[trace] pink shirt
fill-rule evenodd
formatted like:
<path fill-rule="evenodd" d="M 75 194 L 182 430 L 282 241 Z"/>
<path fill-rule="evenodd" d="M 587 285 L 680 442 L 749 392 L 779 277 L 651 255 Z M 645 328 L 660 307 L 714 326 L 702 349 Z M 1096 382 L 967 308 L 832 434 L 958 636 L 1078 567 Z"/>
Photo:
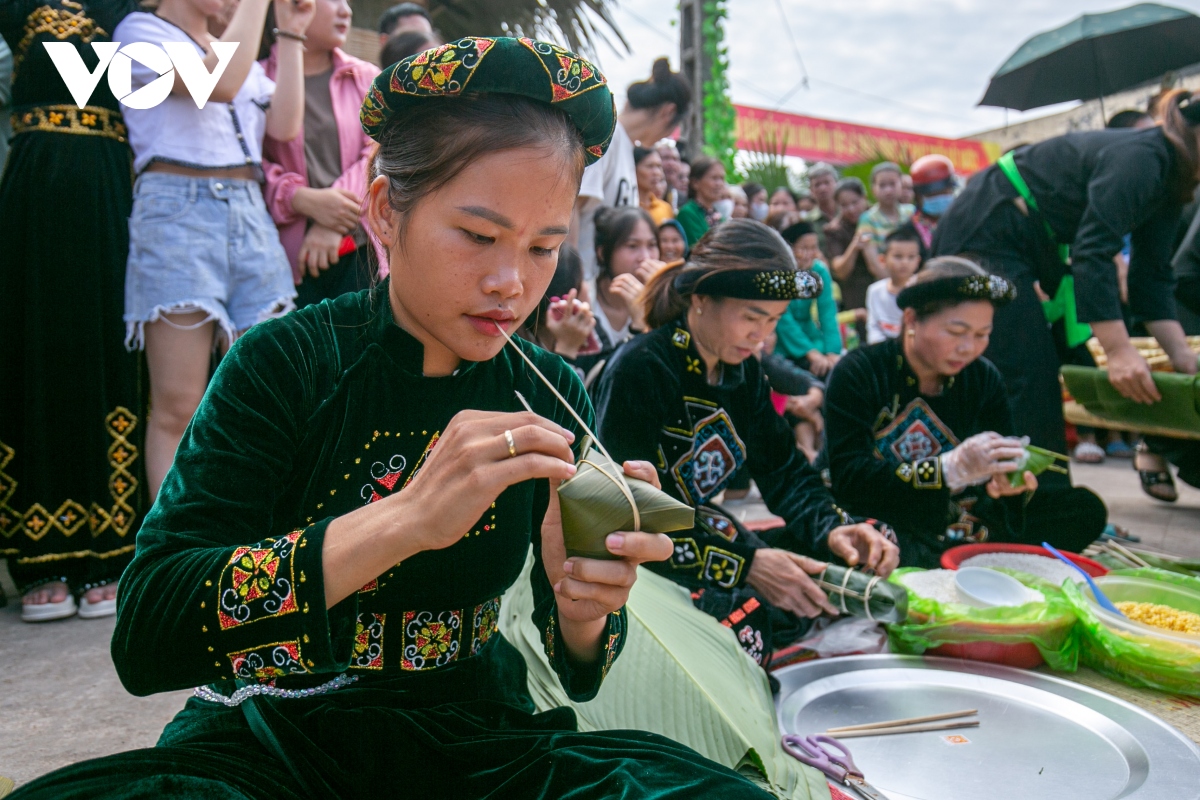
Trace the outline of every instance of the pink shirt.
<path fill-rule="evenodd" d="M 367 181 L 367 169 L 376 145 L 363 131 L 359 119 L 360 108 L 371 83 L 381 70 L 336 48 L 332 52 L 332 72 L 330 88 L 333 113 L 337 124 L 343 174 L 330 187 L 352 191 L 364 199 L 364 213 Z M 307 218 L 293 210 L 292 201 L 297 189 L 308 186 L 303 128 L 294 139 L 282 143 L 267 135 L 263 145 L 263 166 L 266 178 L 265 202 L 278 228 L 281 241 L 291 265 L 295 283 L 299 285 L 303 276 L 297 260 L 307 228 Z M 361 223 L 375 249 L 379 261 L 381 278 L 388 274 L 388 266 L 382 247 L 371 232 L 364 214 Z M 270 56 L 260 63 L 273 81 L 277 71 L 276 50 L 273 46 Z"/>

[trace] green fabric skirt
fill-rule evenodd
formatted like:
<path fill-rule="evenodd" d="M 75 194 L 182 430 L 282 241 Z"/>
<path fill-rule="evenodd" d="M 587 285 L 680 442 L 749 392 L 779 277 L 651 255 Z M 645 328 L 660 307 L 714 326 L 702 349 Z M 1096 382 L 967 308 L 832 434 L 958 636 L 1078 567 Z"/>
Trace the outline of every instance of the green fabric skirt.
<path fill-rule="evenodd" d="M 537 714 L 525 686 L 525 664 L 516 650 L 498 635 L 481 655 L 429 672 L 374 679 L 362 675 L 356 683 L 325 695 L 293 700 L 257 697 L 235 708 L 193 698 L 167 727 L 155 748 L 126 752 L 65 767 L 18 789 L 11 800 L 42 798 L 248 798 L 278 800 L 380 796 L 456 798 L 770 798 L 768 794 L 734 772 L 665 737 L 646 732 L 622 730 L 577 733 L 575 712 L 564 707 Z"/>

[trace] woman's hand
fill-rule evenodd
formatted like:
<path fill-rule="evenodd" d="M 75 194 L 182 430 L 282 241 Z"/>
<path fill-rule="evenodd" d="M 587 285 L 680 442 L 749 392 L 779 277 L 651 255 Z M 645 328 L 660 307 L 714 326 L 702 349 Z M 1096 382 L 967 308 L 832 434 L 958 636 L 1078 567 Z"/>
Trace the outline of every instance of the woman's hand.
<path fill-rule="evenodd" d="M 801 617 L 814 618 L 824 614 L 837 616 L 838 612 L 832 605 L 825 594 L 809 575 L 821 573 L 826 564 L 781 549 L 771 548 L 761 548 L 755 552 L 746 581 L 771 604 Z"/>
<path fill-rule="evenodd" d="M 1026 470 L 1023 476 L 1023 484 L 1013 487 L 1006 474 L 995 474 L 986 486 L 987 494 L 995 500 L 1001 497 L 1019 495 L 1027 492 L 1032 493 L 1038 489 L 1038 482 L 1036 476 L 1030 471 Z"/>
<path fill-rule="evenodd" d="M 644 562 L 667 560 L 674 549 L 667 535 L 642 532 L 614 532 L 606 538 L 607 550 L 622 559 L 610 561 L 577 557 L 566 558 L 562 534 L 560 510 L 557 491 L 551 491 L 550 502 L 542 528 L 542 560 L 555 594 L 562 636 L 574 659 L 586 663 L 596 660 L 602 650 L 601 636 L 607 624 L 607 615 L 623 607 L 636 580 L 638 565 Z M 623 464 L 625 475 L 643 480 L 661 489 L 656 469 L 648 462 L 630 461 Z"/>
<path fill-rule="evenodd" d="M 643 285 L 649 281 L 652 276 L 665 266 L 665 262 L 655 259 L 646 259 L 635 269 L 634 274 Z"/>
<path fill-rule="evenodd" d="M 808 370 L 818 377 L 825 377 L 832 368 L 832 364 L 826 355 L 816 350 L 810 350 L 806 355 L 809 364 Z"/>
<path fill-rule="evenodd" d="M 315 0 L 274 0 L 273 4 L 276 24 L 281 31 L 286 31 L 299 35 L 303 35 L 311 22 L 315 12 Z"/>
<path fill-rule="evenodd" d="M 631 328 L 637 330 L 645 330 L 645 324 L 644 315 L 640 300 L 644 285 L 633 273 L 626 273 L 614 277 L 609 285 L 609 292 L 619 298 L 629 314 Z"/>
<path fill-rule="evenodd" d="M 320 273 L 339 261 L 339 251 L 344 235 L 316 223 L 307 231 L 298 255 L 298 262 L 307 274 L 314 278 L 319 277 Z"/>
<path fill-rule="evenodd" d="M 407 506 L 428 523 L 412 528 L 423 550 L 444 549 L 459 541 L 483 515 L 499 495 L 508 487 L 530 479 L 541 478 L 562 481 L 575 473 L 574 458 L 570 447 L 575 435 L 550 420 L 530 412 L 500 413 L 469 410 L 460 412 L 453 417 L 414 479 L 397 497 L 404 497 Z M 512 457 L 504 432 L 510 430 L 516 455 Z"/>
<path fill-rule="evenodd" d="M 317 224 L 338 232 L 344 236 L 357 228 L 362 211 L 360 198 L 354 193 L 348 190 L 331 188 L 321 189 L 301 187 L 293 195 L 292 206 L 295 211 L 311 219 Z"/>
<path fill-rule="evenodd" d="M 1024 454 L 1022 441 L 1011 437 L 1003 437 L 994 432 L 984 432 L 968 438 L 940 457 L 945 481 L 952 491 L 960 491 L 970 486 L 986 482 L 991 476 L 1004 475 L 1017 469 Z"/>
<path fill-rule="evenodd" d="M 589 304 L 576 299 L 577 289 L 571 289 L 567 296 L 551 303 L 545 326 L 554 338 L 554 352 L 572 360 L 586 344 L 596 325 L 596 321 Z"/>
<path fill-rule="evenodd" d="M 1133 345 L 1128 345 L 1107 353 L 1107 370 L 1109 381 L 1121 395 L 1138 403 L 1152 404 L 1161 400 L 1161 395 L 1153 381 L 1149 366 Z"/>
<path fill-rule="evenodd" d="M 865 523 L 835 527 L 829 534 L 827 544 L 832 553 L 841 558 L 850 566 L 873 571 L 876 575 L 885 578 L 899 565 L 899 548 L 874 527 Z"/>

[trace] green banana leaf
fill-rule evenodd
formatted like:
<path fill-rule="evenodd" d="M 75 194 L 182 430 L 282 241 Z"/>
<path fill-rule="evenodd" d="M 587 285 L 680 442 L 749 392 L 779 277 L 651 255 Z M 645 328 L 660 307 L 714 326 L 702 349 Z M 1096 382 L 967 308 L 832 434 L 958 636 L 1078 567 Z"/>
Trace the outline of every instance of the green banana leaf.
<path fill-rule="evenodd" d="M 637 729 L 661 734 L 687 745 L 713 761 L 742 772 L 779 797 L 789 800 L 827 800 L 830 796 L 823 774 L 801 764 L 782 750 L 773 701 L 765 673 L 743 652 L 732 631 L 693 607 L 688 592 L 667 579 L 640 568 L 627 607 L 629 626 L 627 641 L 595 699 L 586 703 L 570 702 L 547 661 L 539 634 L 530 617 L 533 605 L 528 575 L 534 561 L 529 557 L 522 575 L 503 598 L 500 627 L 505 637 L 523 654 L 528 668 L 528 688 L 539 711 L 561 706 L 571 706 L 577 714 L 580 730 Z"/>
<path fill-rule="evenodd" d="M 1038 476 L 1049 469 L 1055 471 L 1066 471 L 1062 468 L 1055 465 L 1058 460 L 1068 461 L 1066 456 L 1032 445 L 1024 445 L 1025 454 L 1020 461 L 1020 467 L 1007 475 L 1011 486 L 1015 488 L 1024 485 L 1024 472 L 1029 471 Z"/>
<path fill-rule="evenodd" d="M 1139 404 L 1120 395 L 1108 380 L 1107 371 L 1095 368 L 1066 365 L 1061 368 L 1062 377 L 1072 397 L 1088 411 L 1099 417 L 1132 425 L 1146 425 L 1192 433 L 1200 431 L 1200 377 L 1167 372 L 1152 372 L 1151 377 L 1163 399 L 1151 405 Z"/>
<path fill-rule="evenodd" d="M 634 519 L 629 499 L 621 488 L 622 466 L 612 462 L 595 447 L 590 437 L 585 436 L 581 444 L 576 474 L 558 487 L 565 547 L 568 555 L 608 560 L 619 558 L 608 552 L 604 539 L 612 532 L 634 530 Z M 694 525 L 695 510 L 644 481 L 624 476 L 624 482 L 629 488 L 640 515 L 640 530 L 653 533 L 663 533 L 690 528 Z"/>

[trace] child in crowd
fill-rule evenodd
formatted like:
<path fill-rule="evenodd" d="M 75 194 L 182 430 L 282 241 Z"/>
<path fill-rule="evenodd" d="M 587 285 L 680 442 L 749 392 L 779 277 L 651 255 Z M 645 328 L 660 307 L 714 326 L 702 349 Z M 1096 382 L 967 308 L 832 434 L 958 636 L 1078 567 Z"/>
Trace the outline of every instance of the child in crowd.
<path fill-rule="evenodd" d="M 823 384 L 812 375 L 776 351 L 777 337 L 773 331 L 767 338 L 763 349 L 759 354 L 765 376 L 772 391 L 772 401 L 778 411 L 793 429 L 796 445 L 810 463 L 815 463 L 821 448 L 821 438 L 824 427 L 822 408 L 824 400 Z"/>
<path fill-rule="evenodd" d="M 375 147 L 358 120 L 362 100 L 380 69 L 343 51 L 353 15 L 348 0 L 315 0 L 316 10 L 308 29 L 303 58 L 305 89 L 304 119 L 301 133 L 289 141 L 280 141 L 269 135 L 264 142 L 265 199 L 291 267 L 299 307 L 369 287 L 374 281 L 377 260 L 382 263 L 382 249 L 374 259 L 362 217 L 368 164 Z M 261 62 L 268 78 L 274 78 L 279 68 L 279 44 L 271 33 L 269 55 Z"/>
<path fill-rule="evenodd" d="M 777 325 L 778 349 L 799 365 L 821 379 L 827 376 L 839 359 L 843 345 L 837 321 L 837 310 L 832 279 L 828 270 L 821 260 L 814 227 L 809 221 L 799 221 L 782 231 L 783 238 L 792 248 L 799 270 L 816 273 L 824 283 L 817 299 L 793 300 Z M 813 311 L 814 302 L 816 306 L 816 315 Z"/>
<path fill-rule="evenodd" d="M 897 303 L 897 297 L 923 263 L 923 256 L 920 235 L 913 225 L 907 224 L 898 228 L 886 236 L 881 262 L 889 276 L 874 283 L 868 288 L 866 300 L 867 320 L 867 344 L 874 344 L 899 336 L 902 328 L 902 312 Z"/>
<path fill-rule="evenodd" d="M 560 356 L 575 368 L 581 378 L 585 375 L 575 362 L 577 358 L 598 353 L 601 349 L 599 340 L 595 333 L 596 320 L 590 304 L 586 284 L 583 280 L 582 263 L 577 253 L 568 245 L 562 245 L 555 272 L 535 312 L 531 314 L 519 331 L 522 337 Z"/>
<path fill-rule="evenodd" d="M 865 241 L 863 252 L 870 273 L 878 280 L 887 276 L 879 257 L 887 235 L 909 221 L 915 211 L 915 205 L 901 202 L 903 190 L 903 174 L 901 168 L 893 162 L 881 162 L 873 167 L 870 174 L 871 189 L 877 202 L 859 219 L 858 234 L 870 234 L 870 239 Z"/>
<path fill-rule="evenodd" d="M 689 247 L 685 232 L 682 225 L 676 219 L 669 219 L 658 226 L 657 235 L 659 250 L 659 259 L 665 263 L 669 263 L 687 258 Z"/>
<path fill-rule="evenodd" d="M 150 380 L 150 413 L 146 436 L 146 468 L 151 496 L 156 495 L 187 426 L 206 390 L 214 345 L 226 346 L 254 324 L 293 310 L 296 291 L 288 259 L 262 195 L 262 146 L 264 134 L 282 142 L 298 137 L 305 110 L 304 36 L 315 11 L 313 0 L 275 0 L 276 75 L 273 81 L 255 60 L 257 49 L 247 44 L 261 41 L 270 0 L 240 0 L 218 40 L 208 29 L 225 21 L 209 16 L 214 5 L 206 0 L 162 0 L 154 13 L 131 13 L 117 27 L 112 38 L 123 43 L 190 41 L 209 72 L 218 63 L 212 42 L 240 42 L 204 107 L 199 109 L 181 80 L 162 103 L 147 109 L 123 108 L 136 174 L 126 275 L 125 314 L 128 347 L 145 348 Z M 131 85 L 135 91 L 160 78 L 156 71 L 134 60 Z"/>

